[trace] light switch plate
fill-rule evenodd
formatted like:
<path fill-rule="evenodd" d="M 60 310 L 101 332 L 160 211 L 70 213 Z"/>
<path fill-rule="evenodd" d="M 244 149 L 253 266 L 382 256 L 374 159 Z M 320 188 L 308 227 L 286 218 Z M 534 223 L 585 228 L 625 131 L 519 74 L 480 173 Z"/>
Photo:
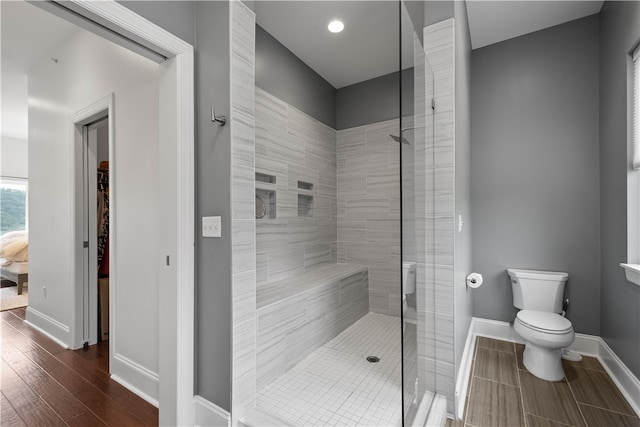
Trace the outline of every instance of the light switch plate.
<path fill-rule="evenodd" d="M 202 237 L 221 237 L 221 216 L 213 216 L 209 217 L 202 217 Z"/>

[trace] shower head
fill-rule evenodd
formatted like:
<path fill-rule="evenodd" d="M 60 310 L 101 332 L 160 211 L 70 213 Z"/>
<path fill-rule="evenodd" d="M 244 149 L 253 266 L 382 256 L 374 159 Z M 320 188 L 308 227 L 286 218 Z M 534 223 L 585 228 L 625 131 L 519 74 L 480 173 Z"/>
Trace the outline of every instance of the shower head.
<path fill-rule="evenodd" d="M 393 140 L 399 143 L 410 145 L 410 143 L 406 138 L 397 136 L 395 135 L 389 135 Z"/>

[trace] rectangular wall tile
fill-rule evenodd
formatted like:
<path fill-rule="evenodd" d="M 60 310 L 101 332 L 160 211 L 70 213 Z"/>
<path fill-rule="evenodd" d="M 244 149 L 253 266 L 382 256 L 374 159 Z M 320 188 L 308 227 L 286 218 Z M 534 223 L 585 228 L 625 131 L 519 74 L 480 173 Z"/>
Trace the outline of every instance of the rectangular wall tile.
<path fill-rule="evenodd" d="M 230 129 L 231 137 L 231 206 L 232 290 L 232 311 L 233 315 L 232 332 L 232 425 L 237 425 L 240 418 L 255 405 L 256 393 L 256 248 L 255 221 L 255 121 L 256 107 L 254 87 L 255 83 L 255 14 L 240 2 L 232 1 L 229 8 L 230 29 L 231 83 Z"/>
<path fill-rule="evenodd" d="M 258 280 L 258 286 L 309 270 L 331 262 L 331 244 L 337 240 L 337 222 L 336 131 L 261 89 L 255 88 L 257 103 L 256 126 L 261 137 L 256 139 L 256 152 L 260 153 L 256 166 L 257 171 L 272 171 L 276 179 L 276 219 L 258 220 L 256 226 L 258 251 L 267 254 L 266 266 L 262 264 Z M 313 189 L 303 193 L 313 197 L 312 216 L 301 218 L 298 203 L 299 181 L 311 184 Z"/>
<path fill-rule="evenodd" d="M 258 346 L 256 358 L 259 362 L 257 368 L 257 391 L 262 389 L 286 372 L 286 352 L 285 335 L 278 339 L 270 342 L 269 345 Z"/>
<path fill-rule="evenodd" d="M 437 312 L 435 316 L 435 349 L 438 366 L 438 379 L 435 390 L 447 396 L 449 412 L 453 410 L 455 379 L 454 371 L 440 370 L 440 366 L 454 366 L 453 288 L 454 243 L 456 234 L 454 218 L 454 189 L 455 177 L 453 167 L 455 124 L 454 99 L 455 95 L 454 32 L 453 18 L 424 28 L 424 54 L 430 66 L 431 73 L 427 67 L 420 67 L 424 80 L 420 80 L 420 86 L 424 83 L 420 97 L 427 106 L 431 98 L 436 99 L 436 109 L 425 108 L 415 119 L 424 122 L 427 144 L 423 147 L 417 147 L 415 160 L 416 182 L 415 192 L 422 197 L 416 197 L 416 230 L 420 222 L 424 221 L 427 227 L 417 233 L 418 256 L 424 255 L 427 262 L 425 266 L 426 282 L 422 284 L 426 292 L 432 292 L 433 298 L 431 309 Z M 419 352 L 428 350 L 419 348 Z"/>

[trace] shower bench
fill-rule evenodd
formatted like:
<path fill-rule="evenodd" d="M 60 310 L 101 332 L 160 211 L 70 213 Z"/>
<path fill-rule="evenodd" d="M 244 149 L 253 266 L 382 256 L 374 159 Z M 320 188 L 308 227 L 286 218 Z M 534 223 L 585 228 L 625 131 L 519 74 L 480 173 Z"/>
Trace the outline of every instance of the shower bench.
<path fill-rule="evenodd" d="M 354 264 L 330 264 L 317 269 L 257 287 L 257 386 L 260 390 L 298 363 L 309 354 L 329 341 L 347 328 L 369 311 L 368 267 Z"/>

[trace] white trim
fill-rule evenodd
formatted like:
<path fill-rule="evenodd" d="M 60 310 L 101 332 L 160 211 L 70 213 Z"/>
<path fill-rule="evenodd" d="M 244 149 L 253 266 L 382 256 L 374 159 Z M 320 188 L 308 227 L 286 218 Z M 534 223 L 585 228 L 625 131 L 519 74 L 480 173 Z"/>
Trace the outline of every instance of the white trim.
<path fill-rule="evenodd" d="M 55 342 L 59 345 L 66 349 L 70 348 L 67 343 L 69 339 L 70 332 L 69 327 L 38 311 L 31 307 L 27 307 L 27 311 L 30 320 L 25 320 L 25 323 L 29 326 L 35 329 Z"/>
<path fill-rule="evenodd" d="M 622 263 L 619 265 L 625 269 L 626 277 L 628 281 L 637 285 L 640 286 L 640 264 L 630 264 Z"/>
<path fill-rule="evenodd" d="M 132 35 L 141 39 L 159 52 L 168 52 L 176 60 L 175 86 L 178 90 L 170 98 L 177 99 L 176 134 L 177 156 L 176 162 L 178 197 L 176 233 L 178 241 L 176 249 L 177 277 L 175 293 L 180 296 L 175 302 L 175 312 L 160 315 L 174 317 L 177 325 L 177 340 L 169 345 L 159 348 L 159 359 L 175 357 L 178 362 L 168 364 L 172 367 L 161 375 L 168 375 L 168 381 L 160 381 L 160 413 L 163 414 L 163 407 L 176 408 L 175 412 L 165 413 L 166 420 L 161 417 L 161 423 L 184 425 L 193 425 L 194 413 L 193 399 L 194 379 L 194 268 L 194 155 L 194 64 L 193 47 L 184 41 L 113 0 L 101 1 L 71 0 L 77 13 L 89 17 L 95 14 L 110 25 L 110 29 L 124 35 Z M 164 404 L 163 399 L 171 400 Z M 111 320 L 110 328 L 114 327 Z"/>
<path fill-rule="evenodd" d="M 610 348 L 602 338 L 597 336 L 576 333 L 574 342 L 569 349 L 581 354 L 597 358 L 632 408 L 640 417 L 640 381 L 626 366 Z M 511 323 L 473 317 L 469 330 L 464 351 L 456 387 L 456 415 L 458 419 L 462 419 L 464 412 L 464 406 L 466 398 L 470 369 L 472 363 L 477 335 L 501 340 L 524 344 L 524 340 L 516 333 Z"/>
<path fill-rule="evenodd" d="M 79 174 L 82 182 L 82 168 L 78 169 L 78 162 L 82 157 L 82 151 L 78 149 L 85 143 L 82 128 L 86 125 L 105 115 L 108 117 L 108 131 L 109 161 L 111 166 L 109 172 L 109 178 L 111 190 L 109 194 L 110 217 L 109 232 L 109 240 L 114 243 L 115 225 L 110 213 L 115 212 L 115 202 L 113 196 L 116 192 L 115 188 L 114 163 L 115 136 L 114 113 L 114 92 L 109 94 L 76 112 L 70 116 L 71 132 L 70 163 L 73 169 L 70 175 L 70 193 L 73 198 L 73 206 L 70 217 L 71 246 L 70 269 L 73 279 L 74 309 L 71 337 L 71 348 L 76 349 L 81 348 L 85 340 L 94 345 L 97 341 L 97 327 L 94 323 L 95 330 L 90 331 L 88 338 L 84 336 L 85 319 L 82 295 L 84 286 L 83 265 L 84 250 L 82 244 L 83 239 L 84 195 L 77 188 Z M 112 356 L 116 334 L 112 326 L 114 325 L 115 309 L 114 304 L 110 304 L 109 315 L 110 322 L 109 361 L 113 363 Z M 117 271 L 115 264 L 115 244 L 109 245 L 110 271 Z M 109 284 L 110 290 L 109 301 L 115 301 L 115 294 L 116 290 L 115 275 L 111 275 Z M 94 292 L 90 292 L 90 307 L 97 307 L 97 288 Z M 94 276 L 97 277 L 97 266 L 94 266 Z"/>
<path fill-rule="evenodd" d="M 159 377 L 158 373 L 152 371 L 126 357 L 116 353 L 113 356 L 113 363 L 110 367 L 111 378 L 118 382 L 148 402 L 157 407 L 159 406 L 158 397 Z"/>
<path fill-rule="evenodd" d="M 143 399 L 149 403 L 157 408 L 159 405 L 158 401 L 145 393 L 145 392 L 134 386 L 120 377 L 116 375 L 110 375 L 110 378 L 114 381 L 118 383 Z"/>
<path fill-rule="evenodd" d="M 195 395 L 194 398 L 195 426 L 214 426 L 218 427 L 229 426 L 231 421 L 230 413 L 199 395 Z"/>
<path fill-rule="evenodd" d="M 606 343 L 601 337 L 595 337 L 599 340 L 598 359 L 637 415 L 640 416 L 640 381 L 626 366 Z"/>
<path fill-rule="evenodd" d="M 457 374 L 457 378 L 454 397 L 455 399 L 455 416 L 459 419 L 463 419 L 468 386 L 469 386 L 469 378 L 473 362 L 473 357 L 475 349 L 475 338 L 477 334 L 475 330 L 477 322 L 473 321 L 477 318 L 472 318 L 462 355 L 459 370 Z"/>
<path fill-rule="evenodd" d="M 193 48 L 191 45 L 186 42 L 115 1 L 111 0 L 98 1 L 82 0 L 69 0 L 73 5 L 98 16 L 102 20 L 110 24 L 110 27 L 116 27 L 117 32 L 123 32 L 127 38 L 130 34 L 150 44 L 152 49 L 171 56 L 178 56 Z M 97 21 L 94 16 L 93 21 Z"/>
<path fill-rule="evenodd" d="M 600 342 L 602 341 L 600 337 L 591 335 L 576 333 L 574 342 L 568 349 L 580 354 L 594 357 L 598 357 L 600 350 Z"/>
<path fill-rule="evenodd" d="M 178 165 L 179 174 L 178 178 L 177 247 L 176 259 L 178 284 L 177 317 L 177 368 L 176 377 L 177 411 L 176 418 L 179 424 L 193 424 L 194 420 L 192 401 L 194 394 L 194 385 L 195 365 L 194 361 L 195 337 L 195 227 L 195 177 L 194 130 L 194 49 L 190 46 L 187 50 L 176 57 L 178 70 L 178 84 L 179 116 L 178 139 L 182 142 L 179 146 Z"/>
<path fill-rule="evenodd" d="M 114 94 L 112 93 L 99 99 L 70 116 L 71 122 L 75 124 L 82 125 L 88 124 L 98 118 L 105 110 L 109 110 L 113 105 L 113 98 Z"/>

